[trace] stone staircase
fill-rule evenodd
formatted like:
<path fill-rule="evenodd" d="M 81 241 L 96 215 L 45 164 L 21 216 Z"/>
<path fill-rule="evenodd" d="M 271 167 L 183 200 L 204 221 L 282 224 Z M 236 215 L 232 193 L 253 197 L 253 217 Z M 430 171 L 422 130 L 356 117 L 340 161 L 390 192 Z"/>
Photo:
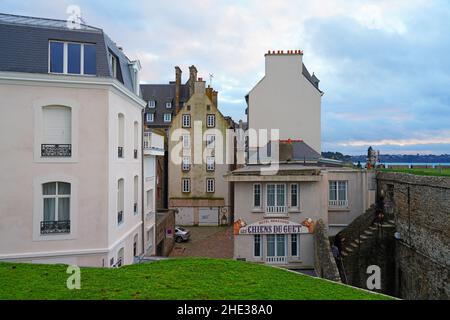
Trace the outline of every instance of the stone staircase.
<path fill-rule="evenodd" d="M 344 258 L 355 253 L 362 244 L 369 239 L 374 236 L 379 228 L 391 228 L 395 227 L 395 220 L 387 220 L 381 224 L 377 222 L 372 223 L 367 229 L 360 233 L 359 237 L 348 243 L 345 238 L 341 239 L 344 245 L 341 254 Z"/>

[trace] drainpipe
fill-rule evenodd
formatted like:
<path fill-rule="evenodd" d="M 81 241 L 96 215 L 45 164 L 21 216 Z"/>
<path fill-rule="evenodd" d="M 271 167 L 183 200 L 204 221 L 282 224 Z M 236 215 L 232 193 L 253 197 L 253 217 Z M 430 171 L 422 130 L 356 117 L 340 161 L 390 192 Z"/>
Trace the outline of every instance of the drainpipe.
<path fill-rule="evenodd" d="M 142 256 L 146 255 L 145 254 L 145 223 L 144 202 L 144 185 L 145 181 L 144 174 L 144 129 L 145 109 L 145 106 L 142 110 L 141 119 L 141 173 L 141 208 L 142 230 Z"/>

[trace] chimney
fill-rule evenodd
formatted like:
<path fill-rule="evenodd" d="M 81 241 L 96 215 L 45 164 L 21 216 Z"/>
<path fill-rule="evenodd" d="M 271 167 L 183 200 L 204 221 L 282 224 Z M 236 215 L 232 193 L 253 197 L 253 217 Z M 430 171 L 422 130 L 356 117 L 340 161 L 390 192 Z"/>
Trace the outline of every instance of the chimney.
<path fill-rule="evenodd" d="M 198 72 L 195 66 L 193 65 L 189 67 L 189 74 L 190 72 L 189 79 L 189 97 L 193 95 L 194 93 L 194 85 L 197 80 L 197 72 Z"/>
<path fill-rule="evenodd" d="M 177 65 L 175 68 L 175 113 L 178 113 L 180 109 L 180 91 L 181 83 L 182 71 Z"/>
<path fill-rule="evenodd" d="M 206 89 L 206 94 L 211 101 L 213 100 L 213 89 L 209 84 L 208 87 Z"/>
<path fill-rule="evenodd" d="M 214 90 L 212 93 L 212 99 L 211 99 L 213 104 L 217 107 L 218 107 L 218 92 Z"/>

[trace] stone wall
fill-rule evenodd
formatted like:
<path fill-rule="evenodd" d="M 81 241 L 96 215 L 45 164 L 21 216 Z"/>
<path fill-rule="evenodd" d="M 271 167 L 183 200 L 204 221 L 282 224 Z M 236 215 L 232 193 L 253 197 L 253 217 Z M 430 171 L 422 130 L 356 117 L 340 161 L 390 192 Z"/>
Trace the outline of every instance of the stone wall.
<path fill-rule="evenodd" d="M 158 210 L 156 214 L 156 256 L 168 256 L 172 250 L 174 246 L 175 242 L 175 210 Z"/>
<path fill-rule="evenodd" d="M 334 258 L 331 252 L 329 239 L 324 222 L 321 219 L 316 222 L 314 233 L 315 262 L 315 270 L 318 275 L 323 278 L 338 282 L 341 282 L 338 269 Z"/>
<path fill-rule="evenodd" d="M 379 191 L 381 196 L 392 200 L 395 223 L 398 238 L 395 242 L 395 292 L 399 297 L 407 299 L 450 299 L 450 178 L 444 177 L 422 176 L 401 173 L 379 172 L 377 178 Z"/>

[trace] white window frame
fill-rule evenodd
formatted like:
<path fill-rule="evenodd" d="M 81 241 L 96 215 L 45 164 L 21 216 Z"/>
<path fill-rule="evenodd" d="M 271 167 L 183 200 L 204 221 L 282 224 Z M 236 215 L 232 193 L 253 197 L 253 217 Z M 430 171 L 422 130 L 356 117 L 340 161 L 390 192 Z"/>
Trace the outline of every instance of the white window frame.
<path fill-rule="evenodd" d="M 188 133 L 184 133 L 186 134 L 182 134 L 181 139 L 182 137 L 182 148 L 185 149 L 190 149 L 191 145 L 190 140 L 190 134 Z"/>
<path fill-rule="evenodd" d="M 172 120 L 172 114 L 170 113 L 164 113 L 164 122 L 167 123 L 171 122 Z"/>
<path fill-rule="evenodd" d="M 59 209 L 59 199 L 62 198 L 69 198 L 69 202 L 70 201 L 72 190 L 72 186 L 70 183 L 61 181 L 56 181 L 52 182 L 47 182 L 42 184 L 42 191 L 41 196 L 42 194 L 42 201 L 44 201 L 44 199 L 55 199 L 55 220 L 52 221 L 59 221 L 59 215 L 58 217 Z M 52 184 L 50 183 L 55 183 L 56 185 L 55 190 L 55 194 L 53 195 L 44 195 L 43 192 L 43 186 L 46 184 Z M 66 195 L 59 194 L 59 184 L 61 183 L 65 183 L 70 185 L 71 190 L 70 194 Z M 42 220 L 40 221 L 44 221 L 44 205 L 43 208 L 42 215 Z M 69 222 L 71 217 L 70 205 L 69 206 Z"/>
<path fill-rule="evenodd" d="M 253 195 L 252 199 L 253 201 L 252 205 L 254 209 L 261 209 L 262 205 L 262 187 L 261 183 L 256 183 L 254 184 L 253 185 Z M 256 191 L 256 187 L 259 187 L 259 205 L 256 205 L 255 201 Z"/>
<path fill-rule="evenodd" d="M 290 256 L 293 257 L 299 257 L 300 255 L 300 234 L 291 234 L 290 237 Z M 292 255 L 293 243 L 292 238 L 293 240 L 293 236 L 297 237 L 296 238 L 296 255 Z"/>
<path fill-rule="evenodd" d="M 153 109 L 154 108 L 156 107 L 156 101 L 154 100 L 149 100 L 147 106 L 148 104 L 148 107 Z"/>
<path fill-rule="evenodd" d="M 190 193 L 190 182 L 191 184 L 190 178 L 182 178 L 182 193 Z"/>
<path fill-rule="evenodd" d="M 206 181 L 206 192 L 209 193 L 214 193 L 215 191 L 215 179 L 213 178 L 207 178 Z"/>
<path fill-rule="evenodd" d="M 48 74 L 60 74 L 75 75 L 73 76 L 79 75 L 95 77 L 97 74 L 84 74 L 84 45 L 96 45 L 92 43 L 87 43 L 67 41 L 49 40 L 48 43 Z M 55 72 L 51 72 L 51 43 L 63 43 L 63 73 Z M 68 44 L 80 44 L 80 73 L 68 73 Z"/>
<path fill-rule="evenodd" d="M 289 205 L 291 209 L 299 209 L 300 207 L 300 188 L 298 183 L 293 183 L 289 184 Z M 293 205 L 292 202 L 292 189 L 295 185 L 296 189 L 296 205 Z"/>
<path fill-rule="evenodd" d="M 146 121 L 149 122 L 154 122 L 154 113 L 146 113 Z"/>
<path fill-rule="evenodd" d="M 266 185 L 266 194 L 265 192 L 266 200 L 266 213 L 269 214 L 286 214 L 287 206 L 287 188 L 286 184 L 280 183 L 270 183 Z M 273 186 L 275 187 L 274 192 L 274 205 L 270 206 L 269 205 L 268 203 L 269 199 L 269 186 Z M 279 205 L 278 202 L 278 191 L 281 185 L 282 187 L 283 185 L 284 195 L 284 205 Z"/>
<path fill-rule="evenodd" d="M 263 255 L 263 235 L 259 234 L 255 234 L 253 237 L 253 257 L 256 258 L 261 258 Z M 256 250 L 256 240 L 257 236 L 259 239 L 259 255 L 256 255 L 255 248 Z"/>
<path fill-rule="evenodd" d="M 182 163 L 182 170 L 185 171 L 189 171 L 191 166 L 190 156 L 183 156 Z"/>
<path fill-rule="evenodd" d="M 206 148 L 209 149 L 215 149 L 215 144 L 216 138 L 215 134 L 207 134 L 206 137 Z"/>
<path fill-rule="evenodd" d="M 348 180 L 330 180 L 329 183 L 328 195 L 329 199 L 329 207 L 337 207 L 344 208 L 348 207 Z M 339 196 L 339 191 L 341 186 L 344 186 L 345 190 L 345 198 L 343 199 L 342 200 Z M 333 191 L 335 195 L 335 199 L 331 199 L 330 195 L 331 191 Z M 333 183 L 335 183 L 335 188 L 331 188 Z"/>
<path fill-rule="evenodd" d="M 191 126 L 191 115 L 189 114 L 183 114 L 182 117 L 182 127 L 185 128 L 190 128 Z"/>
<path fill-rule="evenodd" d="M 207 114 L 207 127 L 211 128 L 215 127 L 216 123 L 216 119 L 215 114 Z"/>
<path fill-rule="evenodd" d="M 209 171 L 215 171 L 215 157 L 213 156 L 207 156 L 206 159 L 206 170 Z"/>
<path fill-rule="evenodd" d="M 171 109 L 172 107 L 172 103 L 170 102 L 166 102 L 166 109 Z"/>

